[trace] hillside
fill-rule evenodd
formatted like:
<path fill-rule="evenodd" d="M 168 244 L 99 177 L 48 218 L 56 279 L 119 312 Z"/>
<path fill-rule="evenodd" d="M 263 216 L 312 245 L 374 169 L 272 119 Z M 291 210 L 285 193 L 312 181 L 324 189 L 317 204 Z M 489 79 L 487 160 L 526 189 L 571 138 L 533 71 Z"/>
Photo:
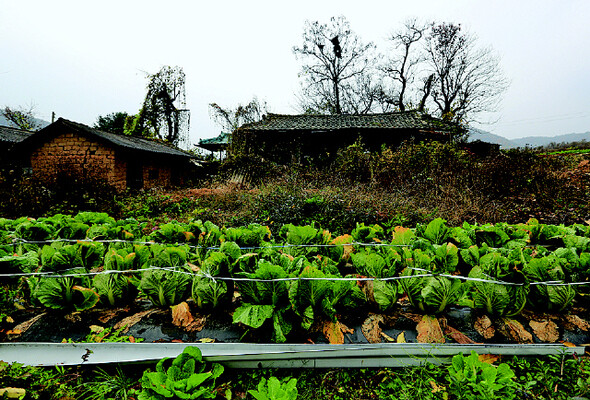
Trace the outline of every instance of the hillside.
<path fill-rule="evenodd" d="M 575 133 L 553 136 L 529 136 L 521 138 L 512 139 L 508 139 L 499 135 L 493 134 L 489 132 L 475 128 L 470 128 L 470 134 L 469 141 L 481 140 L 481 141 L 498 144 L 504 149 L 517 148 L 546 146 L 552 143 L 569 143 L 582 141 L 584 140 L 590 142 L 590 131 L 583 133 Z"/>

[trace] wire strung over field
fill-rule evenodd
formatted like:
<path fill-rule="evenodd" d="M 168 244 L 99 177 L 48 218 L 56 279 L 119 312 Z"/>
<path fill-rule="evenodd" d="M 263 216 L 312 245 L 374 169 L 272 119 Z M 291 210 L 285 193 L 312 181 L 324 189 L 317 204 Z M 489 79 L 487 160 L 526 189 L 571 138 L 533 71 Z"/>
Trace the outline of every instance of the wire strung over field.
<path fill-rule="evenodd" d="M 258 330 L 266 320 L 273 321 L 273 340 L 283 342 L 294 323 L 307 330 L 318 317 L 337 321 L 339 316 L 363 310 L 386 313 L 394 309 L 403 295 L 418 312 L 437 315 L 452 306 L 466 306 L 496 317 L 516 316 L 524 309 L 563 313 L 574 304 L 585 305 L 590 291 L 590 227 L 586 225 L 561 226 L 540 224 L 536 219 L 517 225 L 499 224 L 448 226 L 442 218 L 410 228 L 360 224 L 349 234 L 334 237 L 327 231 L 313 225 L 301 226 L 285 225 L 274 238 L 267 227 L 255 224 L 244 227 L 219 227 L 209 222 L 193 221 L 188 223 L 170 222 L 145 231 L 146 225 L 131 219 L 117 221 L 101 213 L 81 213 L 73 217 L 61 215 L 37 219 L 0 220 L 0 277 L 7 279 L 24 279 L 29 287 L 31 305 L 52 309 L 86 310 L 97 306 L 115 307 L 130 303 L 138 297 L 147 298 L 156 306 L 171 306 L 192 298 L 200 311 L 226 310 L 233 313 L 233 321 Z"/>

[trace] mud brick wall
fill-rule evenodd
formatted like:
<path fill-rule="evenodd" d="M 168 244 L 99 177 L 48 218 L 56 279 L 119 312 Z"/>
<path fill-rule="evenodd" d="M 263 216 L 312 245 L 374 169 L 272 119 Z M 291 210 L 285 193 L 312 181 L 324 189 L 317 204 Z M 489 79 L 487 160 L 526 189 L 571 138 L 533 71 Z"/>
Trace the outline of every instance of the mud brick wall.
<path fill-rule="evenodd" d="M 94 180 L 101 179 L 120 190 L 124 190 L 126 186 L 126 162 L 117 159 L 115 149 L 85 137 L 71 133 L 65 133 L 51 139 L 33 151 L 31 155 L 31 167 L 35 176 L 47 182 L 55 182 L 60 174 L 78 180 Z"/>
<path fill-rule="evenodd" d="M 168 187 L 171 185 L 172 171 L 170 167 L 157 165 L 154 163 L 144 165 L 143 170 L 143 176 L 144 188 L 148 189 L 156 187 Z"/>

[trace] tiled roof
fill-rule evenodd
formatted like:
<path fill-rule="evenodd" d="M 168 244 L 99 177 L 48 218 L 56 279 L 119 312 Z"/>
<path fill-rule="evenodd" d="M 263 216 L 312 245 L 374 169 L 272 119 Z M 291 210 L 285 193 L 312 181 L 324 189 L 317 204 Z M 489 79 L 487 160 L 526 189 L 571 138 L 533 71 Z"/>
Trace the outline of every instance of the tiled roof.
<path fill-rule="evenodd" d="M 72 130 L 76 132 L 96 137 L 97 138 L 109 142 L 118 147 L 130 150 L 140 151 L 160 154 L 165 155 L 178 156 L 192 158 L 196 157 L 189 153 L 167 144 L 157 141 L 133 136 L 113 134 L 95 129 L 79 123 L 60 118 L 56 122 L 42 129 L 32 136 L 28 141 L 38 140 L 48 134 L 55 132 L 65 133 L 65 130 Z"/>
<path fill-rule="evenodd" d="M 0 126 L 0 142 L 17 143 L 21 142 L 23 140 L 32 135 L 32 132 L 15 128 L 4 126 Z"/>
<path fill-rule="evenodd" d="M 321 130 L 358 129 L 415 129 L 423 131 L 448 132 L 457 128 L 453 125 L 416 111 L 401 112 L 377 114 L 347 115 L 293 115 L 267 114 L 261 121 L 242 126 L 242 129 L 250 131 L 283 131 L 306 130 Z"/>
<path fill-rule="evenodd" d="M 211 147 L 220 147 L 228 145 L 229 143 L 230 134 L 228 133 L 222 132 L 219 136 L 212 138 L 205 139 L 201 139 L 199 142 L 199 146 L 204 148 Z"/>

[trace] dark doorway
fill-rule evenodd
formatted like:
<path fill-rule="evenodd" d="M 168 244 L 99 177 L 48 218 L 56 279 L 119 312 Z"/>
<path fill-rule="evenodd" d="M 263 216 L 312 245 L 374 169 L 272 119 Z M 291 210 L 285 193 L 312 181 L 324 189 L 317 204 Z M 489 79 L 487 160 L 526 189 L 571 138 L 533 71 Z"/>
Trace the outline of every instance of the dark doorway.
<path fill-rule="evenodd" d="M 143 188 L 143 166 L 141 162 L 137 160 L 129 160 L 127 163 L 126 180 L 127 178 L 127 187 L 131 189 L 139 189 Z"/>

